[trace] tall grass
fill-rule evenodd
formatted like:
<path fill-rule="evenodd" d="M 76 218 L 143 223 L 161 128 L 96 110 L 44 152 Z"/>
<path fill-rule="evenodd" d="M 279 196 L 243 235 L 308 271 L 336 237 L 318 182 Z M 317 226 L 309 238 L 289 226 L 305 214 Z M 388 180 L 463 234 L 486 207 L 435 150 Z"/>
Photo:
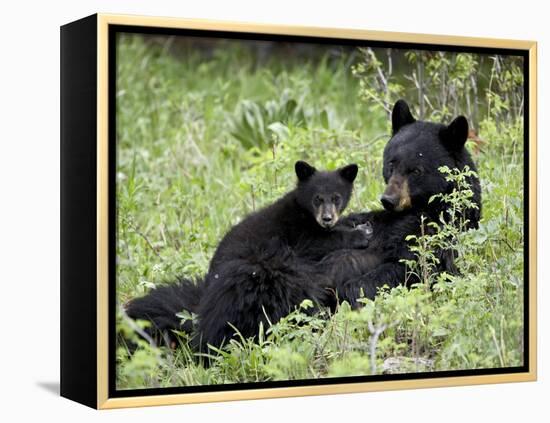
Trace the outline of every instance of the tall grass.
<path fill-rule="evenodd" d="M 379 207 L 377 199 L 382 191 L 381 164 L 382 150 L 390 135 L 387 114 L 364 99 L 364 75 L 351 70 L 364 60 L 357 51 L 329 48 L 324 54 L 286 55 L 276 52 L 262 56 L 242 43 L 226 41 L 206 49 L 174 49 L 174 40 L 122 34 L 118 41 L 117 64 L 117 301 L 120 305 L 161 283 L 173 281 L 179 275 L 203 275 L 217 244 L 227 230 L 248 213 L 272 201 L 294 185 L 293 162 L 305 158 L 323 169 L 353 162 L 360 164 L 360 172 L 349 211 L 362 211 Z M 122 342 L 117 350 L 117 383 L 118 389 L 312 378 L 379 373 L 484 368 L 522 365 L 523 338 L 523 127 L 520 118 L 506 121 L 490 114 L 479 117 L 478 136 L 486 142 L 475 155 L 483 191 L 483 217 L 480 229 L 462 235 L 466 248 L 458 263 L 463 275 L 439 281 L 433 290 L 400 288 L 385 292 L 359 310 L 352 310 L 344 303 L 335 314 L 307 315 L 308 302 L 283 320 L 263 330 L 256 343 L 238 337 L 223 349 L 199 357 L 188 348 L 188 335 L 182 333 L 177 350 L 154 347 L 138 337 L 121 315 L 118 319 L 118 331 L 138 345 L 132 356 Z"/>

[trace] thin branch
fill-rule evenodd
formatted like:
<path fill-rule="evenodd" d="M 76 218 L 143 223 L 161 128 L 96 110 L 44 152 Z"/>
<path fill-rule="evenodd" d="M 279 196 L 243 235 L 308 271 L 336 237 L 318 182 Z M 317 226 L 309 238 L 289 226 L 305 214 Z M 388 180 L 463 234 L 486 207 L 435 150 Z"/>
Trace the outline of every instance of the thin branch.
<path fill-rule="evenodd" d="M 150 249 L 156 254 L 159 259 L 162 259 L 159 253 L 152 244 L 146 235 L 139 230 L 136 225 L 133 224 L 129 219 L 125 219 L 125 223 L 138 235 L 143 238 Z"/>
<path fill-rule="evenodd" d="M 368 324 L 369 331 L 371 332 L 369 354 L 370 352 L 370 360 L 371 374 L 377 374 L 376 351 L 378 340 L 381 334 L 388 328 L 388 324 L 383 324 L 375 327 L 371 320 Z"/>

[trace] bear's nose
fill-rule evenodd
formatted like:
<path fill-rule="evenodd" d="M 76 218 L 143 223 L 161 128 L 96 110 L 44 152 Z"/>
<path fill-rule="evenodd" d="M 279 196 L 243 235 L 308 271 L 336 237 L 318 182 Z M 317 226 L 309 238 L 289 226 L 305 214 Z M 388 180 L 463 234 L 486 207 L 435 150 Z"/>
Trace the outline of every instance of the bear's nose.
<path fill-rule="evenodd" d="M 385 194 L 381 196 L 380 200 L 384 208 L 389 211 L 393 210 L 396 206 L 398 202 L 398 200 L 396 196 L 392 196 L 387 194 Z"/>
<path fill-rule="evenodd" d="M 330 223 L 333 219 L 331 215 L 323 215 L 322 218 L 323 221 L 327 223 Z"/>

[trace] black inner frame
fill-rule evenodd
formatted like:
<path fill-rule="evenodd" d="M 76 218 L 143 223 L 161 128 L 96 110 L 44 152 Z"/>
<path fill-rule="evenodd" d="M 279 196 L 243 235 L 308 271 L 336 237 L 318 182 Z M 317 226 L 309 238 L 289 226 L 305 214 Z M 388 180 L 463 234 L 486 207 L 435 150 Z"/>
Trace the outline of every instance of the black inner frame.
<path fill-rule="evenodd" d="M 506 374 L 529 372 L 529 352 L 530 345 L 529 328 L 529 189 L 531 182 L 529 178 L 529 54 L 529 50 L 476 47 L 452 46 L 432 44 L 359 40 L 351 39 L 235 32 L 117 25 L 109 25 L 108 30 L 108 157 L 109 250 L 108 265 L 109 282 L 108 327 L 108 397 L 113 398 L 155 395 L 229 391 L 264 388 L 291 387 L 384 381 Z M 443 371 L 382 375 L 357 376 L 281 381 L 258 382 L 161 388 L 128 389 L 116 390 L 116 227 L 117 223 L 116 206 L 116 71 L 116 42 L 118 33 L 127 33 L 205 37 L 245 40 L 293 42 L 340 45 L 359 47 L 390 47 L 394 48 L 437 51 L 462 52 L 519 56 L 523 58 L 524 68 L 524 190 L 524 338 L 524 349 L 523 366 L 514 367 Z"/>

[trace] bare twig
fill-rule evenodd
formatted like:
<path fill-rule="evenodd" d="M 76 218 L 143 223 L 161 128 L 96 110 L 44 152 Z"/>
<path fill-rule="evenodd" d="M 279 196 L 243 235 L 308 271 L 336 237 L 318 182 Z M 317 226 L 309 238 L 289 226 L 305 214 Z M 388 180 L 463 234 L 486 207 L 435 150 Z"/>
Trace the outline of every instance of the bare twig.
<path fill-rule="evenodd" d="M 380 336 L 389 326 L 388 324 L 384 323 L 380 325 L 376 326 L 369 320 L 368 325 L 369 330 L 371 333 L 369 347 L 370 360 L 371 374 L 377 374 L 376 351 L 378 340 Z"/>
<path fill-rule="evenodd" d="M 425 95 L 424 94 L 425 90 L 424 83 L 424 58 L 421 60 L 417 60 L 417 80 L 418 97 L 420 112 L 420 118 L 421 120 L 425 119 L 425 108 L 424 99 Z"/>
<path fill-rule="evenodd" d="M 128 219 L 126 219 L 126 222 L 129 227 L 138 235 L 143 238 L 150 249 L 156 254 L 159 259 L 161 259 L 161 257 L 159 253 L 152 244 L 146 235 L 139 230 L 136 225 L 135 225 Z"/>

